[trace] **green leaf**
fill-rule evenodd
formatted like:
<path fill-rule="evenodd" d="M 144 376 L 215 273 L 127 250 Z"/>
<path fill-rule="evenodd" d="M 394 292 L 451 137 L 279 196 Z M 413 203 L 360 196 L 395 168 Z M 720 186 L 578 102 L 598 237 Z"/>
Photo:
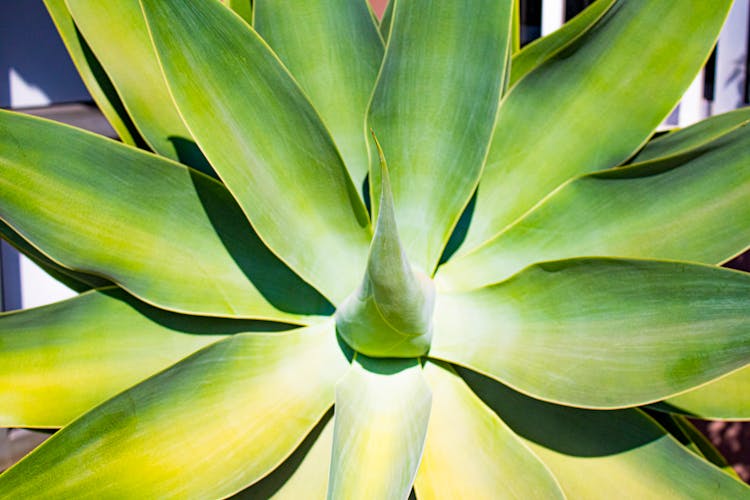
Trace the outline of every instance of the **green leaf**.
<path fill-rule="evenodd" d="M 253 26 L 279 57 L 314 104 L 323 121 L 329 129 L 356 186 L 361 186 L 368 172 L 368 155 L 364 117 L 383 57 L 384 47 L 377 26 L 366 1 L 338 0 L 310 0 L 302 2 L 298 0 L 256 0 Z"/>
<path fill-rule="evenodd" d="M 333 404 L 335 383 L 350 367 L 337 344 L 332 322 L 286 333 L 262 334 L 239 334 L 210 346 L 99 406 L 57 433 L 43 445 L 0 477 L 0 495 L 12 498 L 29 498 L 43 494 L 50 497 L 121 497 L 156 498 L 166 495 L 183 498 L 218 498 L 234 493 L 267 474 L 288 457 Z"/>
<path fill-rule="evenodd" d="M 695 418 L 718 420 L 750 420 L 750 399 L 747 395 L 750 384 L 750 364 L 734 372 L 696 389 L 668 399 L 664 402 L 652 406 L 657 409 L 685 415 Z"/>
<path fill-rule="evenodd" d="M 19 252 L 31 260 L 53 278 L 75 291 L 82 292 L 93 288 L 111 285 L 111 282 L 94 275 L 90 275 L 78 272 L 65 268 L 42 253 L 17 233 L 0 218 L 0 236 L 11 245 Z"/>
<path fill-rule="evenodd" d="M 76 24 L 110 78 L 130 116 L 143 137 L 152 149 L 161 155 L 210 173 L 211 168 L 197 147 L 174 106 L 158 64 L 138 0 L 116 0 L 105 2 L 92 2 L 88 0 L 65 0 Z"/>
<path fill-rule="evenodd" d="M 328 486 L 328 476 L 332 453 L 334 421 L 332 417 L 333 411 L 330 411 L 307 436 L 301 445 L 297 447 L 293 454 L 270 474 L 251 486 L 231 498 L 254 500 L 260 499 L 289 500 L 298 500 L 302 498 L 315 499 L 325 499 Z"/>
<path fill-rule="evenodd" d="M 565 24 L 559 29 L 548 35 L 538 39 L 526 46 L 513 56 L 510 72 L 510 86 L 512 86 L 527 74 L 535 68 L 591 29 L 600 18 L 615 4 L 618 0 L 599 0 L 590 5 L 583 11 Z"/>
<path fill-rule="evenodd" d="M 380 158 L 382 184 L 379 214 L 368 258 L 367 269 L 361 285 L 336 311 L 337 330 L 352 348 L 369 356 L 384 357 L 414 357 L 424 355 L 429 349 L 432 330 L 432 318 L 435 300 L 435 287 L 430 278 L 417 270 L 413 270 L 401 245 L 395 216 L 387 166 L 379 145 L 375 139 Z"/>
<path fill-rule="evenodd" d="M 51 259 L 69 268 L 110 278 L 143 300 L 174 311 L 209 315 L 246 317 L 293 322 L 307 322 L 306 316 L 331 312 L 328 303 L 273 256 L 256 236 L 226 189 L 214 179 L 175 163 L 95 135 L 33 117 L 0 110 L 0 218 Z"/>
<path fill-rule="evenodd" d="M 336 386 L 334 441 L 328 495 L 328 499 L 343 499 L 359 497 L 364 492 L 371 498 L 408 498 L 423 450 L 431 406 L 431 392 L 423 377 L 421 367 L 417 359 L 371 359 L 358 355 L 346 377 Z"/>
<path fill-rule="evenodd" d="M 39 308 L 0 314 L 0 365 L 4 366 L 0 379 L 0 427 L 60 427 L 87 410 L 204 346 L 222 339 L 226 334 L 257 329 L 264 325 L 249 321 L 235 321 L 184 316 L 154 308 L 135 300 L 115 287 L 91 291 L 68 300 Z"/>
<path fill-rule="evenodd" d="M 436 281 L 442 289 L 470 289 L 501 281 L 532 263 L 581 256 L 610 256 L 694 261 L 715 264 L 720 263 L 743 251 L 750 240 L 750 205 L 747 201 L 750 184 L 750 126 L 743 126 L 707 144 L 679 155 L 580 177 L 563 186 L 510 227 L 474 251 L 454 258 L 438 270 Z"/>
<path fill-rule="evenodd" d="M 250 25 L 252 25 L 253 17 L 253 0 L 226 0 L 226 4 L 241 17 L 244 21 Z"/>
<path fill-rule="evenodd" d="M 483 403 L 448 365 L 428 362 L 425 367 L 425 376 L 432 390 L 433 402 L 424 453 L 416 479 L 415 488 L 420 499 L 455 498 L 496 498 L 501 491 L 504 498 L 563 498 L 562 491 L 550 472 L 524 443 Z"/>
<path fill-rule="evenodd" d="M 357 285 L 357 278 L 364 269 L 371 231 L 366 210 L 329 135 L 319 117 L 293 79 L 261 38 L 236 16 L 216 2 L 194 2 L 141 0 L 167 81 L 180 112 L 214 168 L 238 201 L 260 237 L 275 254 L 334 303 L 341 302 Z"/>
<path fill-rule="evenodd" d="M 384 60 L 369 112 L 369 125 L 378 136 L 389 163 L 397 217 L 403 243 L 411 262 L 427 274 L 431 275 L 453 228 L 476 187 L 491 134 L 505 73 L 511 26 L 511 0 L 468 0 L 464 2 L 432 2 L 425 0 L 395 1 L 392 26 Z M 372 151 L 370 179 L 374 213 L 377 213 L 380 183 L 376 155 Z"/>
<path fill-rule="evenodd" d="M 664 157 L 682 154 L 702 147 L 747 125 L 750 120 L 750 106 L 711 117 L 686 128 L 665 134 L 649 142 L 634 158 L 632 162 L 642 162 Z"/>
<path fill-rule="evenodd" d="M 394 6 L 397 0 L 389 0 L 383 13 L 379 28 L 383 40 L 387 42 L 390 32 L 393 16 Z"/>
<path fill-rule="evenodd" d="M 652 418 L 676 439 L 678 442 L 698 456 L 705 459 L 719 468 L 726 473 L 740 479 L 736 471 L 729 465 L 724 457 L 720 453 L 711 443 L 708 438 L 695 428 L 685 417 L 675 414 L 663 413 L 649 408 L 644 410 L 648 416 Z"/>
<path fill-rule="evenodd" d="M 513 0 L 513 4 L 511 34 L 511 55 L 516 54 L 521 48 L 521 0 Z M 512 66 L 511 68 L 511 74 L 512 72 Z"/>
<path fill-rule="evenodd" d="M 142 145 L 143 140 L 128 114 L 112 83 L 89 46 L 80 34 L 73 21 L 65 0 L 44 0 L 45 5 L 61 37 L 82 80 L 96 104 L 123 142 L 133 145 Z"/>
<path fill-rule="evenodd" d="M 568 498 L 746 498 L 750 492 L 748 486 L 718 469 L 683 447 L 662 428 L 642 412 L 635 409 L 607 411 L 582 410 L 543 402 L 529 398 L 489 379 L 483 378 L 467 370 L 460 370 L 461 374 L 472 388 L 536 454 L 551 470 Z"/>
<path fill-rule="evenodd" d="M 746 313 L 750 292 L 750 274 L 702 265 L 674 262 L 582 258 L 535 265 L 503 283 L 466 293 L 437 294 L 434 333 L 430 356 L 460 364 L 489 375 L 525 393 L 554 402 L 592 408 L 613 408 L 637 405 L 662 399 L 702 384 L 747 364 L 750 359 L 750 318 Z"/>
<path fill-rule="evenodd" d="M 726 473 L 738 479 L 741 479 L 739 475 L 714 446 L 709 439 L 694 426 L 687 418 L 677 415 L 669 415 L 692 444 L 705 459 L 719 468 Z"/>
<path fill-rule="evenodd" d="M 483 173 L 471 224 L 463 245 L 463 252 L 469 251 L 488 240 L 525 213 L 552 190 L 573 176 L 618 165 L 639 149 L 655 128 L 669 114 L 708 57 L 732 0 L 619 0 L 584 34 L 529 73 L 513 87 L 501 105 L 492 142 Z"/>

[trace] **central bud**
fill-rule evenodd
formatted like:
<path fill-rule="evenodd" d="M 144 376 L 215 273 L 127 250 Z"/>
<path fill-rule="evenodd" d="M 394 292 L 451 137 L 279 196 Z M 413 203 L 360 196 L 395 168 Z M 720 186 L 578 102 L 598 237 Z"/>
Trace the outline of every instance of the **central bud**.
<path fill-rule="evenodd" d="M 429 350 L 432 333 L 432 321 L 435 299 L 435 288 L 431 279 L 423 273 L 412 268 L 399 239 L 388 172 L 380 146 L 375 139 L 380 159 L 381 177 L 381 193 L 377 221 L 369 253 L 366 271 L 361 285 L 341 304 L 336 313 L 336 323 L 338 332 L 353 349 L 370 357 L 415 357 L 425 355 Z"/>

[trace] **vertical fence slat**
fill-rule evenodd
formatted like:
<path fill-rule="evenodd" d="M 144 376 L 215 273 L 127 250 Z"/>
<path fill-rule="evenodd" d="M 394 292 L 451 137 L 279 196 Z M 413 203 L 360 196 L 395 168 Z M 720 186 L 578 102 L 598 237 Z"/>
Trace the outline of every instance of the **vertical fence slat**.
<path fill-rule="evenodd" d="M 565 15 L 564 8 L 564 0 L 542 0 L 542 23 L 541 30 L 542 36 L 546 35 L 556 30 L 563 24 Z"/>
<path fill-rule="evenodd" d="M 712 109 L 713 114 L 722 113 L 745 105 L 747 70 L 748 40 L 748 21 L 750 17 L 750 0 L 735 0 L 727 21 L 720 35 L 717 50 L 715 96 Z"/>
<path fill-rule="evenodd" d="M 693 124 L 707 117 L 709 113 L 709 103 L 704 97 L 704 89 L 705 75 L 703 69 L 692 83 L 684 95 L 679 106 L 678 127 L 684 127 Z"/>

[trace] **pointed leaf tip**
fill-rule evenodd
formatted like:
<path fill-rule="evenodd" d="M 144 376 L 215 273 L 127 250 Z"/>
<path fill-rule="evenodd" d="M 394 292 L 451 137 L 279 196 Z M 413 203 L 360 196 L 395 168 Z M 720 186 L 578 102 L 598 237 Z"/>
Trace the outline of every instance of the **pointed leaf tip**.
<path fill-rule="evenodd" d="M 344 303 L 337 312 L 337 325 L 341 334 L 353 348 L 370 356 L 407 357 L 420 356 L 428 351 L 431 335 L 435 293 L 432 281 L 420 271 L 412 268 L 399 239 L 387 166 L 382 150 L 374 133 L 372 134 L 380 159 L 380 179 L 381 183 L 380 208 L 370 249 L 366 271 L 362 284 Z"/>

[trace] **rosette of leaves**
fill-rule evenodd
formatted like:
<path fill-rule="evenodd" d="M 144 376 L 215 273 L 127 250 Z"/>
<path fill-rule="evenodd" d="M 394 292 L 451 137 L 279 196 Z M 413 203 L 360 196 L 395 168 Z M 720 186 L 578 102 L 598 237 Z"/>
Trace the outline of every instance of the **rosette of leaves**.
<path fill-rule="evenodd" d="M 250 3 L 177 0 L 45 1 L 92 94 L 126 144 L 9 111 L 0 113 L 0 213 L 4 237 L 82 294 L 68 301 L 0 316 L 0 425 L 63 429 L 0 477 L 1 497 L 178 497 L 405 498 L 414 489 L 417 498 L 742 496 L 749 493 L 684 417 L 749 419 L 750 275 L 716 266 L 743 251 L 750 240 L 750 112 L 743 109 L 649 141 L 708 57 L 731 3 L 727 0 L 599 0 L 556 33 L 518 50 L 517 4 L 509 0 L 394 0 L 380 25 L 364 0 L 260 0 Z"/>

